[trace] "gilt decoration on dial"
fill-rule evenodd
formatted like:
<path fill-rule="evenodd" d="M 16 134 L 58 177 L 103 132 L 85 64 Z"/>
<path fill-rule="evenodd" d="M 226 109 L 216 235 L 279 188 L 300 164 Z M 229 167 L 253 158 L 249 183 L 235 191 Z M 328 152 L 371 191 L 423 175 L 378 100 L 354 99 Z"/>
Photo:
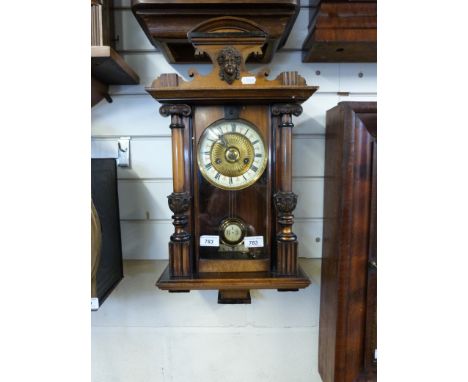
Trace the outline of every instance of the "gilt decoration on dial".
<path fill-rule="evenodd" d="M 219 120 L 204 130 L 199 142 L 197 157 L 200 171 L 206 180 L 218 188 L 229 190 L 238 190 L 243 189 L 255 183 L 261 176 L 266 168 L 267 160 L 267 154 L 262 137 L 254 126 L 244 121 L 238 120 Z"/>

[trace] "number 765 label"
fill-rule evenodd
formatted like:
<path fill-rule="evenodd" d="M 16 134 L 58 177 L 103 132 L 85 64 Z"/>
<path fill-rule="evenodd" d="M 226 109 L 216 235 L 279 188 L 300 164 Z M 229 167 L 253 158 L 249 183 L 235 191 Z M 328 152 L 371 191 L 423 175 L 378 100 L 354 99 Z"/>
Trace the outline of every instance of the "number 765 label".
<path fill-rule="evenodd" d="M 264 245 L 264 243 L 263 236 L 246 236 L 244 239 L 244 246 L 248 248 L 256 248 L 263 247 Z"/>

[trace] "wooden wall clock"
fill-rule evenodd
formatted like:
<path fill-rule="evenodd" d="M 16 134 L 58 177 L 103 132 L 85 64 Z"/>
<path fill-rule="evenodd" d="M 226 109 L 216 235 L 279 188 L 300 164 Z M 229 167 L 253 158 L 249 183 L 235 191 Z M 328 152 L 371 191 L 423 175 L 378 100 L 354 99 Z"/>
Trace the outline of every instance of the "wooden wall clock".
<path fill-rule="evenodd" d="M 175 74 L 164 74 L 157 78 L 147 90 L 161 105 L 160 114 L 171 117 L 172 141 L 173 193 L 168 196 L 175 230 L 169 241 L 169 265 L 156 284 L 160 288 L 174 293 L 196 289 L 219 289 L 218 303 L 250 303 L 250 289 L 296 290 L 307 287 L 310 282 L 297 263 L 297 238 L 292 229 L 297 196 L 292 191 L 292 116 L 299 116 L 303 110 L 300 104 L 309 98 L 319 87 L 307 86 L 305 80 L 296 72 L 283 72 L 275 80 L 267 80 L 267 73 L 252 74 L 245 69 L 245 60 L 251 55 L 262 54 L 262 47 L 268 39 L 268 34 L 252 21 L 233 17 L 220 17 L 201 23 L 188 33 L 188 37 L 198 54 L 207 54 L 215 66 L 210 74 L 202 76 L 192 69 L 189 73 L 192 81 L 186 81 Z"/>

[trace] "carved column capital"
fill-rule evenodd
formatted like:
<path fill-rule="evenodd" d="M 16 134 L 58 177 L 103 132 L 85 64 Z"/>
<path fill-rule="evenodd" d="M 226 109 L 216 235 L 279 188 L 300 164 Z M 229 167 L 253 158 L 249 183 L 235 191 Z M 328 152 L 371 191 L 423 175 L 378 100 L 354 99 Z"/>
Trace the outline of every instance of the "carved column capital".
<path fill-rule="evenodd" d="M 182 118 L 190 116 L 192 111 L 190 106 L 185 104 L 165 104 L 160 107 L 159 111 L 162 116 L 165 117 L 171 116 L 171 122 L 170 127 L 171 129 L 176 128 L 184 128 L 185 126 L 183 122 Z"/>
<path fill-rule="evenodd" d="M 292 231 L 292 226 L 294 223 L 294 216 L 292 213 L 296 207 L 297 203 L 297 194 L 290 192 L 286 192 L 280 191 L 273 195 L 275 205 L 278 215 L 277 221 L 281 228 L 280 232 L 278 234 L 278 239 L 281 241 L 294 241 L 298 238 L 296 236 Z"/>
<path fill-rule="evenodd" d="M 274 104 L 272 107 L 271 112 L 273 116 L 278 116 L 282 119 L 279 127 L 294 127 L 294 124 L 292 122 L 292 115 L 297 116 L 301 115 L 303 110 L 301 105 L 292 103 L 290 104 Z"/>
<path fill-rule="evenodd" d="M 187 212 L 190 206 L 191 197 L 189 193 L 187 192 L 180 192 L 178 193 L 174 192 L 168 196 L 168 201 L 169 207 L 173 213 L 178 214 L 184 213 Z"/>
<path fill-rule="evenodd" d="M 171 237 L 171 241 L 175 242 L 179 242 L 188 241 L 190 238 L 190 234 L 184 230 L 187 224 L 188 220 L 186 213 L 190 207 L 191 195 L 187 192 L 174 192 L 168 196 L 168 201 L 169 207 L 174 214 L 172 217 L 173 219 L 173 224 L 175 228 L 175 233 Z"/>
<path fill-rule="evenodd" d="M 286 192 L 280 191 L 273 195 L 275 196 L 274 197 L 275 205 L 277 209 L 278 213 L 283 214 L 288 213 L 292 213 L 292 212 L 295 208 L 297 204 L 297 194 L 296 194 L 292 192 Z"/>

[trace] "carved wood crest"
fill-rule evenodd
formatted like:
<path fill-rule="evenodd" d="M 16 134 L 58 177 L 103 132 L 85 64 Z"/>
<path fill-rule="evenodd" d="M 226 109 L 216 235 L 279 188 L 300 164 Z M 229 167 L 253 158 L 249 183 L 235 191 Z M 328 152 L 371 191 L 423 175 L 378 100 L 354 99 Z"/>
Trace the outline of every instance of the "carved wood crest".
<path fill-rule="evenodd" d="M 262 50 L 269 38 L 268 34 L 258 24 L 243 18 L 225 16 L 211 19 L 201 23 L 188 32 L 188 38 L 194 47 L 197 55 L 207 55 L 213 63 L 213 69 L 208 75 L 201 75 L 194 69 L 190 69 L 188 73 L 192 79 L 188 81 L 176 74 L 163 74 L 153 81 L 152 85 L 146 89 L 155 99 L 162 103 L 173 103 L 186 101 L 211 104 L 216 103 L 262 103 L 269 102 L 300 103 L 311 96 L 319 87 L 307 86 L 305 79 L 295 71 L 281 73 L 278 77 L 272 80 L 267 79 L 269 72 L 268 68 L 255 73 L 249 72 L 245 67 L 245 62 L 250 55 L 263 55 Z"/>

